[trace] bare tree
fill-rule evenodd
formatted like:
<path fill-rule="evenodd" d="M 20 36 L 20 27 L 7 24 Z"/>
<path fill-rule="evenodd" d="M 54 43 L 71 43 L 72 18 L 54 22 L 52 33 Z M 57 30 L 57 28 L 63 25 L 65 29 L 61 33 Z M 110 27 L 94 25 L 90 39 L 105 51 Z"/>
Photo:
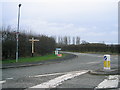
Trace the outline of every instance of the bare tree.
<path fill-rule="evenodd" d="M 64 38 L 63 36 L 64 40 L 64 44 L 67 45 L 68 43 L 68 39 L 66 35 Z"/>
<path fill-rule="evenodd" d="M 77 36 L 76 39 L 76 45 L 79 45 L 80 43 L 80 37 Z"/>
<path fill-rule="evenodd" d="M 71 39 L 69 35 L 68 37 L 68 45 L 70 45 L 71 41 Z"/>
<path fill-rule="evenodd" d="M 74 46 L 75 44 L 75 37 L 73 37 L 72 39 Z"/>

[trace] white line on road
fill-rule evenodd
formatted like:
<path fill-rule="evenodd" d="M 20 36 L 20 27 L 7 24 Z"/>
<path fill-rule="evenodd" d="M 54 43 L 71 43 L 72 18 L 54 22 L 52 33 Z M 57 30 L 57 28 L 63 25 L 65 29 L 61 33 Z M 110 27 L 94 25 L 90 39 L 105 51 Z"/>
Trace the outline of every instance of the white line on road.
<path fill-rule="evenodd" d="M 2 84 L 6 82 L 6 80 L 2 81 L 0 81 L 0 84 Z"/>
<path fill-rule="evenodd" d="M 13 79 L 12 77 L 10 78 L 6 78 L 6 80 L 10 80 Z"/>
<path fill-rule="evenodd" d="M 73 73 L 80 72 L 78 71 L 72 71 L 70 72 L 66 72 L 58 73 L 46 74 L 39 75 L 31 76 L 28 77 L 32 77 L 36 77 L 34 78 L 41 77 L 48 76 L 59 75 L 71 73 L 75 72 Z"/>
<path fill-rule="evenodd" d="M 97 56 L 100 57 L 104 57 L 102 56 Z"/>
<path fill-rule="evenodd" d="M 102 61 L 98 62 L 89 62 L 85 64 L 93 64 L 100 63 Z"/>
<path fill-rule="evenodd" d="M 30 76 L 28 77 L 41 77 L 48 76 L 57 75 L 66 74 L 64 73 L 55 73 L 51 74 L 46 74 L 42 75 Z"/>
<path fill-rule="evenodd" d="M 29 88 L 54 88 L 60 85 L 61 84 L 63 83 L 61 82 L 67 81 L 65 80 L 71 79 L 77 76 L 84 74 L 88 72 L 88 70 L 84 70 L 80 71 L 76 71 L 70 72 L 64 75 L 58 77 L 47 82 L 45 82 L 41 84 L 31 87 Z"/>
<path fill-rule="evenodd" d="M 119 80 L 118 75 L 109 75 L 109 77 L 99 84 L 96 88 L 117 88 L 118 86 L 118 84 Z"/>

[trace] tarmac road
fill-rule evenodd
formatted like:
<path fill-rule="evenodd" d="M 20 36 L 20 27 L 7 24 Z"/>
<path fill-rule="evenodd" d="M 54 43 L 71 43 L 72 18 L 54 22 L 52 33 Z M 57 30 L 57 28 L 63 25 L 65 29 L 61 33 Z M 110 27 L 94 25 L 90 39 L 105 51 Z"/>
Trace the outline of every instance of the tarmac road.
<path fill-rule="evenodd" d="M 62 74 L 65 79 L 64 75 L 68 75 L 65 73 L 70 72 L 71 76 L 73 73 L 76 73 L 76 75 L 75 77 L 73 76 L 67 80 L 67 78 L 61 82 L 63 83 L 55 87 L 60 88 L 95 88 L 100 83 L 108 76 L 104 75 L 92 75 L 87 72 L 87 71 L 94 70 L 102 69 L 103 67 L 103 55 L 101 54 L 93 54 L 75 53 L 71 53 L 77 55 L 78 57 L 72 59 L 66 60 L 62 60 L 62 61 L 57 63 L 45 64 L 37 66 L 25 67 L 15 68 L 3 69 L 2 73 L 3 81 L 6 81 L 2 83 L 4 89 L 5 88 L 29 88 L 35 86 L 53 79 L 53 82 L 56 77 L 56 79 L 61 78 Z M 118 64 L 118 56 L 116 55 L 111 55 L 111 68 L 117 68 Z M 86 70 L 84 74 L 81 74 L 82 71 L 83 73 L 85 69 Z M 37 75 L 44 75 L 42 76 L 38 76 L 37 78 Z M 71 52 L 67 52 L 65 53 L 69 53 Z M 60 81 L 59 83 L 61 83 Z M 75 72 L 76 71 L 78 72 Z"/>

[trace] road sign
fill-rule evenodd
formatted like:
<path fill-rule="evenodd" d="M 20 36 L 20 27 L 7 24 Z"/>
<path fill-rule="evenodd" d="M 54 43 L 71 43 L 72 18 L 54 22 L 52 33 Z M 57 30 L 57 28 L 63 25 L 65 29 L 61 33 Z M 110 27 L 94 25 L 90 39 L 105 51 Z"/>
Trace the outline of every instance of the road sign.
<path fill-rule="evenodd" d="M 58 55 L 58 50 L 55 50 L 55 55 Z"/>
<path fill-rule="evenodd" d="M 59 51 L 62 49 L 60 48 L 56 48 L 55 53 L 55 55 L 59 56 L 57 57 L 62 57 L 62 53 L 61 55 Z"/>
<path fill-rule="evenodd" d="M 110 55 L 104 55 L 104 70 L 110 70 Z"/>
<path fill-rule="evenodd" d="M 61 48 L 56 48 L 56 50 L 61 50 Z"/>

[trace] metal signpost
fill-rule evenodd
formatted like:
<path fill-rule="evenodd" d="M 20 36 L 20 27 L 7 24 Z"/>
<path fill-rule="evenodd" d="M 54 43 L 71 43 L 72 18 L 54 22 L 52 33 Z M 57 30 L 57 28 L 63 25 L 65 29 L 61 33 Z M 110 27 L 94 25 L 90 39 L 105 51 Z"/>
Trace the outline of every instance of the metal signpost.
<path fill-rule="evenodd" d="M 34 37 L 31 37 L 33 38 L 28 40 L 32 42 L 32 58 L 34 54 L 34 42 L 39 41 L 38 39 L 34 39 Z"/>
<path fill-rule="evenodd" d="M 18 62 L 18 46 L 19 38 L 18 40 L 19 36 L 19 24 L 20 14 L 20 10 L 21 4 L 17 5 L 19 6 L 18 15 L 18 23 L 16 35 L 16 41 L 17 39 L 16 44 L 16 62 Z"/>

